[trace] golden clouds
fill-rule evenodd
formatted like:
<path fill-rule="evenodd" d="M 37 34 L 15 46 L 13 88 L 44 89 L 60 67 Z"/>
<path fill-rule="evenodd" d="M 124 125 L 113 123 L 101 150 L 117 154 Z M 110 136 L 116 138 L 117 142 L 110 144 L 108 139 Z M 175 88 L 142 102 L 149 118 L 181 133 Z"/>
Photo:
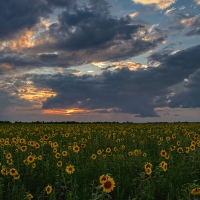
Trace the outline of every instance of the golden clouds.
<path fill-rule="evenodd" d="M 33 43 L 34 37 L 34 32 L 29 30 L 30 31 L 26 31 L 24 34 L 20 35 L 17 39 L 9 41 L 8 44 L 11 44 L 9 45 L 12 50 L 20 50 L 25 48 L 29 48 L 33 46 L 34 46 L 34 41 Z"/>
<path fill-rule="evenodd" d="M 120 62 L 116 62 L 114 63 L 115 67 L 114 68 L 116 69 L 120 69 L 124 67 L 127 67 L 131 70 L 135 70 L 140 69 L 144 68 L 142 69 L 146 68 L 146 66 L 141 64 L 142 63 L 127 62 L 126 63 Z"/>
<path fill-rule="evenodd" d="M 7 70 L 13 69 L 11 68 L 13 67 L 8 64 L 4 63 L 3 63 L 1 64 L 0 65 L 0 70 L 4 70 L 2 71 Z"/>
<path fill-rule="evenodd" d="M 164 9 L 170 6 L 177 1 L 175 0 L 131 0 L 135 3 L 146 5 L 148 5 L 155 4 L 158 9 Z"/>
<path fill-rule="evenodd" d="M 183 20 L 179 21 L 187 27 L 191 27 L 195 22 L 197 20 L 198 16 L 196 16 L 194 17 L 181 19 Z"/>
<path fill-rule="evenodd" d="M 64 115 L 79 114 L 85 114 L 90 112 L 90 110 L 81 109 L 77 108 L 70 108 L 68 109 L 47 109 L 43 110 L 43 114 L 49 114 L 60 115 Z"/>
<path fill-rule="evenodd" d="M 196 0 L 196 3 L 200 5 L 200 0 Z"/>
<path fill-rule="evenodd" d="M 128 15 L 131 17 L 132 18 L 136 17 L 139 13 L 140 12 L 135 12 L 131 14 Z"/>
<path fill-rule="evenodd" d="M 52 96 L 56 96 L 56 93 L 54 92 L 50 89 L 41 89 L 41 90 L 34 87 L 30 85 L 31 86 L 27 86 L 24 88 L 18 88 L 18 96 L 23 99 L 25 99 L 32 102 L 34 101 L 38 101 L 40 102 L 44 101 L 48 98 Z"/>

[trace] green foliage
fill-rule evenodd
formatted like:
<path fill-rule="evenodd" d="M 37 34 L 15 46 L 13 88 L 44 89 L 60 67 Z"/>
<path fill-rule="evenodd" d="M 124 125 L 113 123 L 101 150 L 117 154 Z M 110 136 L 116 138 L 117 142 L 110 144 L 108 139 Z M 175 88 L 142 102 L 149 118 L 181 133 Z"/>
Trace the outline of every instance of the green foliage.
<path fill-rule="evenodd" d="M 160 124 L 57 124 L 0 124 L 0 199 L 15 200 L 21 199 L 56 200 L 104 200 L 108 199 L 121 200 L 127 199 L 132 200 L 194 200 L 200 198 L 200 149 L 200 124 L 196 123 L 179 124 L 168 124 L 162 123 Z M 103 191 L 99 178 L 104 174 L 112 174 L 112 177 L 115 182 L 115 187 L 107 193 Z M 151 165 L 149 170 L 144 167 L 148 162 Z M 65 168 L 73 165 L 74 168 L 70 169 Z M 166 152 L 166 155 L 162 155 L 161 151 Z M 160 163 L 166 163 L 164 168 Z"/>

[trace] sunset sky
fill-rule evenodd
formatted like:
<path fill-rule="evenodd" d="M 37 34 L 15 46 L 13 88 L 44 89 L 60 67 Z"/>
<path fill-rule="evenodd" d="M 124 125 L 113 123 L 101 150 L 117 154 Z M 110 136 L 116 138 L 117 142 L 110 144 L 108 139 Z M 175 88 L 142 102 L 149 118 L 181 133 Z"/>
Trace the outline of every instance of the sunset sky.
<path fill-rule="evenodd" d="M 0 120 L 19 121 L 76 121 L 83 122 L 106 121 L 155 122 L 200 121 L 200 0 L 58 0 L 0 0 Z"/>

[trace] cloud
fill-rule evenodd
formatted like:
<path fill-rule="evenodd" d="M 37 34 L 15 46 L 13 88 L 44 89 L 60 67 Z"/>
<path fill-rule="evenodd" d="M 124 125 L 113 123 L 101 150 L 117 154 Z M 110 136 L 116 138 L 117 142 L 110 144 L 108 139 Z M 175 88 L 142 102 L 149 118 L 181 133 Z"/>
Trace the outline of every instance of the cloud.
<path fill-rule="evenodd" d="M 134 3 L 146 5 L 154 5 L 159 9 L 165 9 L 170 6 L 176 2 L 176 0 L 132 0 Z"/>
<path fill-rule="evenodd" d="M 200 101 L 199 103 L 200 93 L 199 95 L 200 87 L 200 69 L 199 69 L 189 76 L 189 77 L 185 83 L 183 88 L 176 93 L 171 97 L 169 99 L 170 101 L 169 106 L 175 108 L 173 107 L 191 108 L 196 108 L 200 107 Z"/>
<path fill-rule="evenodd" d="M 9 108 L 17 106 L 22 106 L 27 107 L 25 106 L 30 106 L 30 103 L 28 101 L 20 99 L 17 95 L 11 95 L 10 93 L 3 90 L 0 90 L 0 111 L 1 109 L 0 116 L 0 121 L 3 120 L 10 120 L 7 118 L 9 118 L 6 113 L 6 109 Z"/>
<path fill-rule="evenodd" d="M 148 25 L 140 22 L 133 21 L 130 16 L 126 16 L 119 18 L 112 16 L 110 12 L 110 5 L 103 0 L 94 1 L 92 0 L 87 4 L 82 6 L 75 4 L 68 9 L 61 11 L 58 17 L 58 21 L 50 24 L 47 28 L 38 32 L 34 29 L 21 31 L 21 34 L 16 36 L 8 41 L 6 46 L 0 50 L 0 64 L 6 64 L 12 66 L 13 69 L 18 68 L 56 67 L 62 67 L 66 68 L 70 66 L 75 66 L 95 62 L 105 62 L 109 61 L 114 62 L 125 60 L 151 50 L 164 43 L 168 33 L 156 28 L 152 34 L 148 30 Z M 48 1 L 49 4 L 53 7 L 52 1 Z M 38 23 L 42 26 L 41 17 Z M 60 4 L 64 2 L 59 0 Z M 54 2 L 54 6 L 58 4 Z"/>
<path fill-rule="evenodd" d="M 197 4 L 199 4 L 200 6 L 200 0 L 195 0 Z"/>
<path fill-rule="evenodd" d="M 166 10 L 165 14 L 169 14 L 177 8 L 172 7 L 171 9 Z"/>
<path fill-rule="evenodd" d="M 51 11 L 50 8 L 46 5 L 45 1 L 39 0 L 36 3 L 34 0 L 26 1 L 22 0 L 14 1 L 16 0 L 12 0 L 8 1 L 0 1 L 0 11 L 1 15 L 0 20 L 0 36 L 1 40 L 9 39 L 15 37 L 20 32 L 26 29 L 31 29 L 34 25 L 38 23 L 40 19 L 40 17 L 47 17 L 48 13 L 52 12 Z"/>
<path fill-rule="evenodd" d="M 137 16 L 138 16 L 139 12 L 135 12 L 131 14 L 129 14 L 130 17 L 133 18 Z"/>
<path fill-rule="evenodd" d="M 198 96 L 194 96 L 194 91 L 191 86 L 196 84 L 195 91 L 199 91 L 199 84 L 197 76 L 192 76 L 192 74 L 196 73 L 198 74 L 200 58 L 198 53 L 200 50 L 200 45 L 193 47 L 173 54 L 169 51 L 161 51 L 153 53 L 148 59 L 148 67 L 130 71 L 132 70 L 126 67 L 121 67 L 122 63 L 115 71 L 104 71 L 99 75 L 84 75 L 76 76 L 72 74 L 39 75 L 27 75 L 36 88 L 49 88 L 58 95 L 46 99 L 43 103 L 43 109 L 66 109 L 75 108 L 87 110 L 96 110 L 101 109 L 98 111 L 106 110 L 110 112 L 126 113 L 133 114 L 139 117 L 159 117 L 155 109 L 158 107 L 172 107 L 180 106 L 180 102 L 186 107 L 187 102 L 192 107 L 196 106 L 200 107 L 198 100 Z M 187 87 L 182 84 L 179 84 L 188 78 Z M 157 68 L 152 65 L 156 62 L 161 63 Z M 186 87 L 188 91 L 186 94 L 185 89 Z M 119 66 L 116 62 L 116 67 Z M 196 100 L 194 105 L 194 99 Z"/>

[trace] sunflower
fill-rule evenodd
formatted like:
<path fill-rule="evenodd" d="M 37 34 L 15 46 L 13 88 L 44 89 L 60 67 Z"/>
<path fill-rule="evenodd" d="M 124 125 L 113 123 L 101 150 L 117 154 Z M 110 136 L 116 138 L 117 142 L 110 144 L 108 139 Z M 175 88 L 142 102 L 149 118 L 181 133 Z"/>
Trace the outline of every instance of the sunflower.
<path fill-rule="evenodd" d="M 200 195 L 200 187 L 195 187 L 197 188 L 193 188 L 190 193 L 193 195 Z"/>
<path fill-rule="evenodd" d="M 59 146 L 60 145 L 56 142 L 53 142 L 52 144 L 53 148 L 58 148 Z"/>
<path fill-rule="evenodd" d="M 97 157 L 97 155 L 96 154 L 92 154 L 91 157 L 94 161 Z"/>
<path fill-rule="evenodd" d="M 158 141 L 157 144 L 159 147 L 161 145 L 161 141 Z"/>
<path fill-rule="evenodd" d="M 143 153 L 143 157 L 147 157 L 147 154 L 145 153 Z"/>
<path fill-rule="evenodd" d="M 176 134 L 172 134 L 172 139 L 175 139 L 176 138 Z"/>
<path fill-rule="evenodd" d="M 148 162 L 144 165 L 144 167 L 145 169 L 152 168 L 152 164 Z"/>
<path fill-rule="evenodd" d="M 106 152 L 108 153 L 111 153 L 111 148 L 106 148 Z"/>
<path fill-rule="evenodd" d="M 161 156 L 164 157 L 168 154 L 167 153 L 165 150 L 162 150 L 160 153 Z"/>
<path fill-rule="evenodd" d="M 1 172 L 2 176 L 3 174 L 4 176 L 9 174 L 9 173 L 5 167 L 2 167 Z"/>
<path fill-rule="evenodd" d="M 177 141 L 177 146 L 180 146 L 180 141 Z"/>
<path fill-rule="evenodd" d="M 169 154 L 165 155 L 165 159 L 167 159 L 167 160 L 171 157 L 168 155 Z"/>
<path fill-rule="evenodd" d="M 61 167 L 62 165 L 62 161 L 58 161 L 57 164 L 58 167 Z"/>
<path fill-rule="evenodd" d="M 116 152 L 117 151 L 117 147 L 115 147 L 112 149 Z"/>
<path fill-rule="evenodd" d="M 56 153 L 57 153 L 57 148 L 53 148 L 53 152 Z"/>
<path fill-rule="evenodd" d="M 5 162 L 9 165 L 13 165 L 13 159 L 9 159 Z"/>
<path fill-rule="evenodd" d="M 45 190 L 47 194 L 50 194 L 52 191 L 52 187 L 53 186 L 49 185 L 45 187 Z"/>
<path fill-rule="evenodd" d="M 66 167 L 65 171 L 69 174 L 72 174 L 75 170 L 74 166 L 70 164 L 71 165 L 66 166 Z"/>
<path fill-rule="evenodd" d="M 190 150 L 190 147 L 186 147 L 185 150 L 186 153 L 188 154 Z"/>
<path fill-rule="evenodd" d="M 190 150 L 193 151 L 195 150 L 195 145 L 191 144 L 190 146 Z"/>
<path fill-rule="evenodd" d="M 27 194 L 26 198 L 27 200 L 31 200 L 33 197 L 33 195 L 29 193 L 30 194 Z"/>
<path fill-rule="evenodd" d="M 73 150 L 76 154 L 77 153 L 80 151 L 80 147 L 78 145 L 74 145 L 76 146 L 73 146 Z"/>
<path fill-rule="evenodd" d="M 113 189 L 114 191 L 115 183 L 115 182 L 113 178 L 110 177 L 106 179 L 101 185 L 102 189 L 103 187 L 103 192 L 108 193 L 110 193 Z"/>
<path fill-rule="evenodd" d="M 176 146 L 172 145 L 170 148 L 171 151 L 174 151 L 176 148 Z"/>
<path fill-rule="evenodd" d="M 13 176 L 15 180 L 18 180 L 20 178 L 20 174 L 16 173 L 18 174 L 16 174 Z"/>
<path fill-rule="evenodd" d="M 167 162 L 163 161 L 158 165 L 162 168 L 163 168 L 163 167 L 166 163 Z"/>
<path fill-rule="evenodd" d="M 183 153 L 183 149 L 184 148 L 180 147 L 178 148 L 177 149 L 178 154 L 179 153 Z"/>
<path fill-rule="evenodd" d="M 100 150 L 98 150 L 97 153 L 99 155 L 103 152 Z"/>
<path fill-rule="evenodd" d="M 147 175 L 150 175 L 152 173 L 152 169 L 150 168 L 146 168 L 145 171 Z"/>
<path fill-rule="evenodd" d="M 65 137 L 69 137 L 69 133 L 65 133 Z"/>
<path fill-rule="evenodd" d="M 33 163 L 32 166 L 33 170 L 36 166 L 36 163 Z"/>
<path fill-rule="evenodd" d="M 23 146 L 20 148 L 22 152 L 25 152 L 27 150 L 27 146 Z"/>
<path fill-rule="evenodd" d="M 129 156 L 132 156 L 133 154 L 132 150 L 131 152 L 130 150 L 128 153 Z"/>
<path fill-rule="evenodd" d="M 60 158 L 60 153 L 56 153 L 55 156 L 57 159 Z"/>
<path fill-rule="evenodd" d="M 101 175 L 99 179 L 100 183 L 103 184 L 103 182 L 104 182 L 109 178 L 111 177 L 107 174 L 105 175 Z"/>
<path fill-rule="evenodd" d="M 38 158 L 38 160 L 42 160 L 42 155 L 39 155 Z"/>
<path fill-rule="evenodd" d="M 163 167 L 162 168 L 165 173 L 167 170 L 167 163 L 164 163 Z"/>
<path fill-rule="evenodd" d="M 68 152 L 66 151 L 62 151 L 62 156 L 67 156 L 68 154 Z"/>
<path fill-rule="evenodd" d="M 11 159 L 12 158 L 12 154 L 10 153 L 9 152 L 6 156 L 7 159 Z"/>
<path fill-rule="evenodd" d="M 49 138 L 49 136 L 48 135 L 44 135 L 43 138 L 44 140 L 48 140 Z"/>
<path fill-rule="evenodd" d="M 38 143 L 36 143 L 35 146 L 36 149 L 39 149 L 40 148 L 40 144 Z"/>
<path fill-rule="evenodd" d="M 11 168 L 9 171 L 9 174 L 12 176 L 16 175 L 18 173 L 16 169 L 15 168 Z"/>
<path fill-rule="evenodd" d="M 30 163 L 34 162 L 35 159 L 34 156 L 30 155 L 30 157 L 29 155 L 27 159 L 28 163 Z"/>

